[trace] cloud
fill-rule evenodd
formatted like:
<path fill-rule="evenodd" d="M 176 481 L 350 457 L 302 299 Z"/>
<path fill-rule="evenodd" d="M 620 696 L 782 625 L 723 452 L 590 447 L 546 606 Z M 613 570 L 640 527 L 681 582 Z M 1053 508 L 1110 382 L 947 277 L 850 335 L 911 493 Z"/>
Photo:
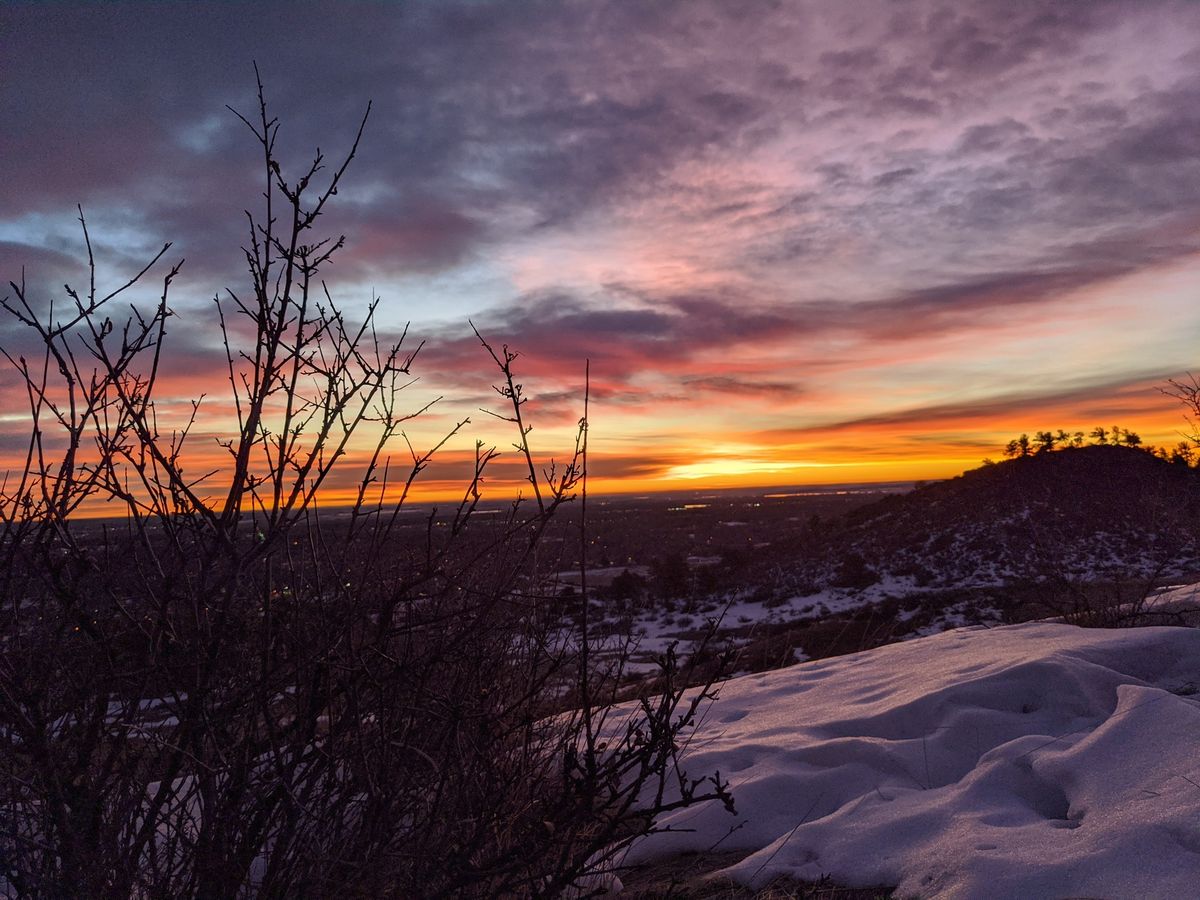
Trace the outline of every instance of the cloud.
<path fill-rule="evenodd" d="M 735 395 L 741 397 L 776 398 L 782 400 L 793 399 L 802 393 L 803 389 L 795 384 L 779 381 L 759 381 L 724 375 L 715 376 L 685 377 L 681 380 L 685 391 L 693 391 Z"/>
<path fill-rule="evenodd" d="M 1143 377 L 1117 380 L 1068 389 L 1018 390 L 972 401 L 901 407 L 889 412 L 855 418 L 848 418 L 800 429 L 778 429 L 757 436 L 771 442 L 802 440 L 816 435 L 830 436 L 842 431 L 894 431 L 914 434 L 926 440 L 932 434 L 939 443 L 947 443 L 947 430 L 951 425 L 961 441 L 964 431 L 980 427 L 989 428 L 1000 422 L 1017 422 L 1016 428 L 1026 430 L 1072 426 L 1095 419 L 1107 420 L 1116 417 L 1160 415 L 1173 404 L 1157 390 L 1167 375 Z"/>
<path fill-rule="evenodd" d="M 815 405 L 832 373 L 869 381 L 881 359 L 918 359 L 950 341 L 971 343 L 981 358 L 1019 323 L 1035 344 L 1059 328 L 1066 308 L 1093 322 L 1113 313 L 1087 310 L 1099 287 L 1134 274 L 1165 270 L 1196 257 L 1200 232 L 1200 7 L 1177 3 L 914 2 L 908 3 L 628 2 L 447 2 L 406 4 L 12 5 L 3 14 L 12 40 L 0 96 L 6 122 L 6 206 L 0 213 L 0 276 L 15 277 L 21 264 L 47 297 L 70 275 L 80 242 L 73 207 L 82 202 L 106 266 L 127 269 L 169 239 L 187 261 L 176 287 L 183 311 L 244 280 L 245 208 L 259 205 L 261 162 L 251 135 L 224 107 L 255 111 L 252 62 L 257 59 L 275 115 L 285 172 L 301 172 L 318 146 L 331 163 L 345 153 L 368 99 L 374 104 L 360 152 L 316 232 L 348 239 L 326 273 L 336 296 L 411 293 L 429 379 L 473 399 L 487 365 L 463 321 L 470 315 L 489 338 L 516 346 L 546 409 L 566 419 L 582 359 L 592 359 L 597 398 L 634 419 L 703 405 L 761 416 Z M 906 383 L 916 408 L 936 408 L 955 392 L 953 376 L 938 384 Z M 1137 353 L 1161 356 L 1188 321 L 1161 327 Z M 209 366 L 210 334 L 187 335 L 192 367 Z M 1097 350 L 1134 366 L 1119 330 Z M 1033 359 L 1023 375 L 1035 387 L 1048 371 Z M 383 327 L 398 330 L 399 307 L 387 306 Z"/>
<path fill-rule="evenodd" d="M 962 220 L 1002 225 L 1062 205 L 1051 188 L 1091 190 L 1121 168 L 1100 163 L 1089 176 L 1075 149 L 1104 140 L 1111 121 L 1094 114 L 1131 109 L 1115 83 L 1089 80 L 1100 63 L 1078 64 L 1089 39 L 1116 30 L 1128 14 L 1078 3 L 1057 10 L 1042 4 L 914 4 L 862 32 L 858 5 L 841 11 L 752 3 L 737 11 L 721 4 L 662 4 L 651 10 L 595 0 L 586 13 L 538 4 L 440 4 L 414 7 L 407 15 L 367 4 L 337 17 L 315 4 L 135 10 L 127 7 L 13 13 L 25 40 L 12 66 L 21 76 L 5 94 L 4 103 L 21 122 L 11 186 L 13 211 L 114 203 L 141 209 L 143 232 L 182 241 L 195 270 L 213 263 L 204 276 L 236 275 L 244 226 L 239 212 L 257 193 L 251 138 L 223 105 L 253 111 L 250 59 L 259 60 L 282 123 L 281 144 L 295 165 L 319 144 L 333 157 L 346 142 L 368 96 L 376 102 L 365 143 L 350 180 L 373 199 L 342 203 L 329 224 L 351 238 L 344 276 L 448 269 L 517 235 L 571 226 L 605 211 L 618 214 L 635 196 L 678 190 L 680 166 L 707 161 L 732 163 L 733 172 L 771 145 L 793 145 L 804 127 L 798 163 L 863 174 L 864 195 L 825 199 L 818 224 L 796 217 L 807 238 L 774 230 L 758 234 L 758 256 L 787 262 L 798 245 L 820 254 L 839 220 L 883 224 L 888 203 L 931 212 L 959 232 Z M 1186 87 L 1164 85 L 1137 98 L 1147 111 L 1110 148 L 1118 156 L 1130 141 L 1169 168 L 1186 163 L 1190 130 L 1170 118 L 1188 106 Z M 991 121 L 967 123 L 956 147 L 965 164 L 957 172 L 904 161 L 931 152 L 942 115 L 957 119 L 966 108 L 997 113 Z M 1047 83 L 1076 116 L 1067 146 L 1034 124 L 1036 98 Z M 82 84 L 52 49 L 91 36 L 72 59 L 103 64 Z M 881 136 L 916 117 L 913 141 L 844 141 L 868 123 Z M 727 49 L 726 34 L 755 39 L 762 52 L 749 59 Z M 995 79 L 1021 71 L 1029 81 L 1022 87 Z M 991 184 L 960 199 L 959 184 Z M 1068 92 L 1095 84 L 1085 104 Z M 190 34 L 185 47 L 171 41 L 180 30 Z M 904 182 L 909 193 L 881 199 Z M 1035 144 L 1015 159 L 1023 138 Z"/>

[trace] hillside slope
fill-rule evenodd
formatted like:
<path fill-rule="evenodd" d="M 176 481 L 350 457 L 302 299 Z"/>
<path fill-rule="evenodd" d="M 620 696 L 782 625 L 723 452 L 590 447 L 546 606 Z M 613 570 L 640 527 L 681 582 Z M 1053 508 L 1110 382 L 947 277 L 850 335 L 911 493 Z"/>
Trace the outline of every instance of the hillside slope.
<path fill-rule="evenodd" d="M 848 584 L 884 574 L 913 577 L 916 584 L 988 584 L 1053 575 L 1071 577 L 1133 577 L 1190 570 L 1200 557 L 1194 523 L 1200 519 L 1200 472 L 1169 463 L 1143 451 L 1117 446 L 1088 446 L 1015 459 L 975 469 L 953 479 L 921 487 L 908 494 L 889 497 L 851 513 L 826 535 L 828 578 Z"/>

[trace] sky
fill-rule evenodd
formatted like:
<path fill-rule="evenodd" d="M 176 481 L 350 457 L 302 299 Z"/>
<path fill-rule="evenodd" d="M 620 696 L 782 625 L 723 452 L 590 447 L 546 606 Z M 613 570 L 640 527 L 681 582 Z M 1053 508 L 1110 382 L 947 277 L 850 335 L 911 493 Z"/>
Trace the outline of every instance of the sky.
<path fill-rule="evenodd" d="M 473 420 L 426 472 L 428 491 L 452 490 L 477 437 L 507 450 L 510 439 L 480 408 L 495 408 L 494 373 L 469 327 L 517 350 L 539 457 L 568 454 L 590 365 L 590 467 L 597 492 L 946 478 L 976 465 L 1021 431 L 1120 424 L 1157 443 L 1174 444 L 1185 426 L 1178 407 L 1157 388 L 1196 365 L 1200 309 L 1200 4 L 935 0 L 830 3 L 757 0 L 490 2 L 4 4 L 0 12 L 0 272 L 44 304 L 87 279 L 76 204 L 83 206 L 104 283 L 118 283 L 171 241 L 169 260 L 186 259 L 173 288 L 168 373 L 159 397 L 165 420 L 205 393 L 195 453 L 211 457 L 229 419 L 212 297 L 244 284 L 245 209 L 258 205 L 262 178 L 253 137 L 226 107 L 253 112 L 256 62 L 280 130 L 284 170 L 297 174 L 318 146 L 332 158 L 348 149 L 368 101 L 373 105 L 360 149 L 321 226 L 347 243 L 324 274 L 331 292 L 351 315 L 379 296 L 381 328 L 424 343 L 403 403 L 443 399 L 408 432 L 420 448 L 465 415 Z M 9 371 L 0 374 L 0 454 L 12 454 L 29 431 L 22 391 Z M 497 465 L 496 490 L 520 471 L 511 451 Z M 20 347 L 22 330 L 4 320 L 0 345 Z M 150 303 L 160 287 L 152 278 L 137 297 Z"/>

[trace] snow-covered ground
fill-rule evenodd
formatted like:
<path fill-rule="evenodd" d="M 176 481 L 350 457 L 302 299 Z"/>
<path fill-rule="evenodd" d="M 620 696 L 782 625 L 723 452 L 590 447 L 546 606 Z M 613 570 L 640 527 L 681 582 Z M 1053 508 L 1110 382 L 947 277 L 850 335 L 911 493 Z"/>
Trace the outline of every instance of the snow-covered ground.
<path fill-rule="evenodd" d="M 1200 629 L 1162 627 L 1102 631 L 1048 622 L 1003 627 L 961 629 L 848 656 L 807 663 L 726 682 L 686 758 L 693 776 L 717 770 L 733 784 L 737 817 L 715 805 L 677 812 L 659 823 L 683 831 L 651 837 L 633 849 L 631 861 L 686 851 L 741 850 L 745 857 L 722 874 L 757 887 L 782 874 L 811 881 L 827 874 L 844 885 L 899 885 L 898 896 L 929 898 L 1200 897 Z"/>
<path fill-rule="evenodd" d="M 914 586 L 912 579 L 888 576 L 862 589 L 826 587 L 812 593 L 781 598 L 770 604 L 748 597 L 730 599 L 724 602 L 713 599 L 694 604 L 693 612 L 657 607 L 643 610 L 631 618 L 628 630 L 633 639 L 627 672 L 633 674 L 652 674 L 658 671 L 657 659 L 671 643 L 676 642 L 686 649 L 697 634 L 703 633 L 711 620 L 717 619 L 725 637 L 737 646 L 749 643 L 761 627 L 821 619 L 828 616 L 852 611 L 897 596 L 919 597 L 932 590 Z M 968 624 L 958 609 L 947 608 L 929 623 L 913 632 L 916 637 Z M 615 615 L 601 607 L 596 610 L 599 617 L 606 616 L 612 629 L 621 633 L 626 630 Z M 744 629 L 744 635 L 733 640 L 728 632 L 734 629 Z M 913 614 L 902 612 L 897 615 L 901 622 Z"/>

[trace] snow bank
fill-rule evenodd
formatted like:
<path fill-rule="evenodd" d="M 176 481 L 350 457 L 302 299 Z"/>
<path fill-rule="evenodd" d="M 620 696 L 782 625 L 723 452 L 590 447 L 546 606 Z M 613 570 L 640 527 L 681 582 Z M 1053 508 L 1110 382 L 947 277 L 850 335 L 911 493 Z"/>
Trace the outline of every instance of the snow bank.
<path fill-rule="evenodd" d="M 1040 623 L 990 629 L 963 629 L 858 654 L 732 680 L 724 686 L 687 761 L 692 775 L 718 770 L 733 783 L 738 818 L 716 807 L 679 811 L 661 823 L 694 832 L 652 836 L 633 850 L 635 859 L 687 851 L 745 849 L 746 858 L 722 873 L 756 887 L 781 874 L 811 880 L 826 874 L 847 885 L 899 884 L 898 896 L 930 898 L 1200 897 L 1200 703 L 1189 695 L 1200 689 L 1200 630 L 1164 627 L 1110 631 Z"/>

